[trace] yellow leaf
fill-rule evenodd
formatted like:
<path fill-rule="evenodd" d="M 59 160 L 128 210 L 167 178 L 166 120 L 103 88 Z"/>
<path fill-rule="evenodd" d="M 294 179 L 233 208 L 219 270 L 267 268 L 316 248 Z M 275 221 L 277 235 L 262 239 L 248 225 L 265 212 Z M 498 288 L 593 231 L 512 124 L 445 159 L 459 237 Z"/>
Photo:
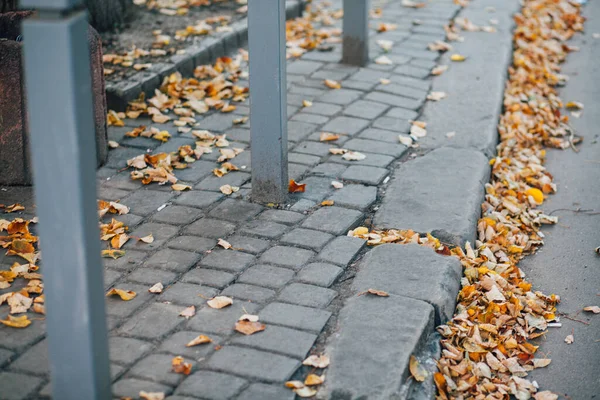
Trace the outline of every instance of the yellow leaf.
<path fill-rule="evenodd" d="M 209 343 L 213 342 L 214 341 L 207 336 L 203 335 L 200 335 L 198 336 L 186 344 L 186 347 L 192 347 L 197 345 Z"/>
<path fill-rule="evenodd" d="M 111 239 L 111 246 L 116 249 L 120 249 L 129 239 L 129 236 L 126 234 L 118 234 Z"/>
<path fill-rule="evenodd" d="M 229 306 L 234 302 L 231 298 L 224 296 L 217 296 L 207 302 L 208 306 L 215 309 L 220 309 Z"/>
<path fill-rule="evenodd" d="M 171 137 L 171 136 L 168 131 L 160 131 L 160 132 L 154 135 L 153 138 L 153 139 L 158 140 L 162 142 L 167 142 Z"/>
<path fill-rule="evenodd" d="M 303 100 L 303 107 L 310 107 L 314 104 L 311 101 L 307 100 Z"/>
<path fill-rule="evenodd" d="M 128 291 L 120 289 L 112 288 L 114 289 L 109 290 L 106 294 L 107 297 L 118 295 L 121 299 L 125 301 L 129 301 L 136 297 L 136 292 L 132 291 Z"/>
<path fill-rule="evenodd" d="M 320 139 L 318 139 L 322 142 L 327 141 L 334 141 L 339 139 L 340 135 L 338 134 L 331 133 L 327 132 L 322 132 L 320 135 Z"/>
<path fill-rule="evenodd" d="M 178 191 L 183 191 L 190 190 L 193 188 L 189 185 L 185 184 L 174 184 L 171 186 L 173 190 Z"/>
<path fill-rule="evenodd" d="M 448 66 L 444 65 L 438 65 L 431 70 L 431 75 L 438 76 L 444 73 L 448 68 Z"/>
<path fill-rule="evenodd" d="M 125 255 L 125 251 L 121 250 L 102 250 L 101 255 L 104 258 L 110 258 L 117 259 L 124 256 Z"/>
<path fill-rule="evenodd" d="M 457 62 L 462 62 L 466 60 L 466 57 L 462 55 L 458 54 L 452 54 L 450 58 L 452 61 Z"/>
<path fill-rule="evenodd" d="M 29 297 L 24 295 L 19 292 L 15 292 L 10 296 L 8 297 L 7 302 L 10 307 L 10 314 L 14 314 L 27 312 L 33 303 L 33 300 Z"/>
<path fill-rule="evenodd" d="M 316 355 L 312 355 L 305 359 L 302 364 L 306 366 L 311 366 L 317 368 L 321 368 L 321 369 L 325 368 L 329 365 L 330 361 L 330 360 L 328 356 L 323 354 L 323 355 L 318 356 Z"/>
<path fill-rule="evenodd" d="M 29 321 L 26 314 L 18 317 L 11 316 L 13 315 L 8 315 L 6 320 L 0 320 L 0 324 L 1 323 L 7 326 L 15 328 L 24 328 L 30 325 L 31 323 L 30 319 Z"/>
<path fill-rule="evenodd" d="M 315 374 L 309 374 L 306 378 L 304 382 L 305 386 L 313 386 L 320 385 L 324 382 L 325 378 L 323 374 L 323 376 L 319 376 Z"/>
<path fill-rule="evenodd" d="M 332 206 L 334 205 L 334 201 L 332 200 L 325 200 L 321 202 L 321 206 Z"/>
<path fill-rule="evenodd" d="M 410 372 L 414 379 L 420 382 L 423 382 L 426 378 L 428 376 L 428 372 L 422 367 L 414 355 L 411 355 L 409 365 Z"/>
<path fill-rule="evenodd" d="M 301 381 L 287 381 L 285 384 L 286 387 L 292 389 L 297 389 L 301 388 L 305 386 L 303 382 Z"/>
<path fill-rule="evenodd" d="M 339 89 L 341 88 L 341 84 L 338 81 L 327 79 L 324 82 L 325 86 L 326 86 L 331 89 Z"/>
<path fill-rule="evenodd" d="M 570 110 L 582 110 L 584 107 L 583 103 L 574 101 L 571 101 L 566 103 L 565 107 Z"/>
<path fill-rule="evenodd" d="M 544 199 L 544 196 L 542 191 L 536 188 L 529 188 L 526 192 L 527 195 L 532 197 L 535 202 L 535 203 L 539 205 L 543 203 Z"/>
<path fill-rule="evenodd" d="M 226 195 L 230 195 L 234 193 L 239 191 L 240 188 L 235 186 L 232 186 L 228 184 L 221 186 L 220 189 L 221 192 Z"/>

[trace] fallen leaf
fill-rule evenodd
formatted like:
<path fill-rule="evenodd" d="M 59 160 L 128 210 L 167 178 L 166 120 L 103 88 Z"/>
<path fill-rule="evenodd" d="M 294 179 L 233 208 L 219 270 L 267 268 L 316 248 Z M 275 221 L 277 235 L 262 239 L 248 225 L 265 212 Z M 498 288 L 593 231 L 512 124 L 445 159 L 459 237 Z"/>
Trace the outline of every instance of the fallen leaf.
<path fill-rule="evenodd" d="M 331 184 L 335 189 L 340 189 L 344 187 L 344 184 L 342 182 L 336 181 L 332 181 Z"/>
<path fill-rule="evenodd" d="M 113 288 L 106 293 L 106 297 L 117 295 L 122 299 L 122 300 L 127 301 L 131 300 L 136 297 L 137 293 L 133 291 L 128 291 L 120 289 Z"/>
<path fill-rule="evenodd" d="M 580 102 L 575 101 L 571 101 L 566 103 L 565 107 L 570 110 L 583 110 L 584 108 L 584 104 Z"/>
<path fill-rule="evenodd" d="M 181 191 L 190 190 L 193 188 L 189 185 L 183 184 L 174 184 L 171 186 L 173 190 L 177 191 Z"/>
<path fill-rule="evenodd" d="M 44 315 L 46 314 L 45 310 L 45 306 L 42 304 L 37 303 L 33 304 L 32 310 L 36 313 L 42 314 Z"/>
<path fill-rule="evenodd" d="M 558 400 L 559 396 L 549 391 L 542 391 L 534 394 L 533 393 L 533 398 L 536 400 Z"/>
<path fill-rule="evenodd" d="M 334 201 L 332 200 L 325 200 L 321 202 L 321 206 L 332 206 L 334 205 Z"/>
<path fill-rule="evenodd" d="M 365 292 L 368 294 L 370 294 L 381 297 L 389 297 L 389 295 L 387 292 L 370 288 Z"/>
<path fill-rule="evenodd" d="M 109 142 L 108 140 L 108 144 L 109 148 L 113 148 L 111 149 L 118 148 L 120 146 L 118 142 L 110 140 Z"/>
<path fill-rule="evenodd" d="M 318 355 L 312 355 L 305 359 L 302 364 L 306 366 L 311 366 L 317 368 L 321 368 L 321 369 L 325 368 L 329 365 L 330 361 L 330 360 L 328 356 L 323 354 L 323 355 L 316 356 Z"/>
<path fill-rule="evenodd" d="M 536 188 L 528 188 L 526 192 L 527 195 L 532 197 L 535 203 L 539 205 L 541 205 L 542 204 L 544 200 L 544 196 L 542 191 Z"/>
<path fill-rule="evenodd" d="M 221 192 L 226 195 L 230 195 L 234 193 L 239 191 L 240 188 L 235 186 L 232 186 L 228 184 L 220 186 L 220 190 Z"/>
<path fill-rule="evenodd" d="M 319 376 L 315 374 L 309 374 L 306 378 L 304 382 L 305 386 L 314 386 L 323 384 L 325 379 L 325 376 Z"/>
<path fill-rule="evenodd" d="M 191 347 L 199 345 L 213 342 L 214 341 L 207 336 L 203 335 L 200 335 L 198 336 L 186 344 L 186 347 Z"/>
<path fill-rule="evenodd" d="M 452 60 L 450 61 L 458 62 L 462 62 L 466 60 L 466 57 L 462 55 L 458 54 L 452 54 L 450 58 Z"/>
<path fill-rule="evenodd" d="M 411 0 L 402 0 L 401 4 L 403 7 L 412 8 L 422 8 L 426 6 L 426 3 L 424 2 L 418 2 Z"/>
<path fill-rule="evenodd" d="M 172 371 L 176 373 L 187 375 L 191 373 L 192 368 L 192 364 L 184 362 L 184 358 L 181 356 L 177 356 L 172 359 Z"/>
<path fill-rule="evenodd" d="M 148 290 L 150 293 L 159 294 L 163 292 L 164 287 L 162 283 L 158 282 L 150 288 Z"/>
<path fill-rule="evenodd" d="M 436 41 L 428 44 L 428 49 L 432 51 L 446 52 L 452 49 L 452 45 L 446 42 L 439 40 Z"/>
<path fill-rule="evenodd" d="M 543 358 L 545 359 L 540 359 L 534 358 L 532 361 L 534 368 L 542 368 L 547 366 L 551 363 L 551 359 Z"/>
<path fill-rule="evenodd" d="M 392 23 L 390 23 L 380 22 L 377 27 L 377 31 L 380 33 L 385 32 L 392 31 L 397 29 L 397 25 Z"/>
<path fill-rule="evenodd" d="M 242 321 L 257 322 L 259 319 L 258 315 L 244 314 L 238 319 L 238 321 Z"/>
<path fill-rule="evenodd" d="M 400 143 L 406 146 L 410 146 L 409 147 L 413 145 L 413 139 L 409 136 L 399 135 L 399 139 Z"/>
<path fill-rule="evenodd" d="M 30 325 L 32 321 L 28 320 L 28 319 L 27 315 L 22 315 L 18 317 L 15 317 L 11 315 L 8 315 L 6 320 L 0 320 L 0 323 L 4 324 L 4 325 L 15 328 L 24 328 Z"/>
<path fill-rule="evenodd" d="M 165 398 L 165 394 L 161 392 L 150 392 L 140 391 L 138 396 L 142 399 L 147 400 L 164 400 Z"/>
<path fill-rule="evenodd" d="M 324 82 L 325 86 L 326 86 L 331 89 L 339 89 L 341 88 L 341 84 L 338 81 L 327 79 Z"/>
<path fill-rule="evenodd" d="M 152 234 L 149 234 L 149 235 L 142 237 L 139 238 L 139 241 L 141 241 L 145 243 L 150 244 L 154 242 L 154 238 Z"/>
<path fill-rule="evenodd" d="M 303 103 L 303 107 L 312 107 L 313 103 L 312 101 L 307 100 L 303 100 L 302 105 Z"/>
<path fill-rule="evenodd" d="M 448 96 L 446 94 L 445 92 L 437 91 L 432 91 L 434 92 L 430 92 L 427 96 L 427 99 L 433 101 L 438 101 Z"/>
<path fill-rule="evenodd" d="M 393 61 L 388 57 L 384 55 L 378 57 L 374 60 L 376 64 L 383 65 L 392 65 L 393 63 Z"/>
<path fill-rule="evenodd" d="M 600 307 L 598 306 L 587 306 L 583 308 L 584 311 L 591 312 L 595 314 L 599 314 L 600 312 Z"/>
<path fill-rule="evenodd" d="M 427 133 L 426 129 L 422 127 L 417 124 L 413 124 L 411 127 L 410 131 L 410 135 L 414 138 L 421 138 L 426 136 L 428 134 Z"/>
<path fill-rule="evenodd" d="M 356 151 L 348 151 L 342 155 L 342 159 L 349 161 L 358 161 L 362 160 L 366 158 L 366 155 Z"/>
<path fill-rule="evenodd" d="M 456 136 L 456 132 L 452 131 L 452 132 L 445 133 L 447 134 L 445 136 L 450 139 Z"/>
<path fill-rule="evenodd" d="M 289 182 L 288 192 L 291 193 L 304 193 L 306 188 L 306 184 L 300 184 L 295 182 L 295 180 L 291 179 Z"/>
<path fill-rule="evenodd" d="M 322 132 L 319 139 L 321 142 L 328 141 L 334 141 L 339 139 L 340 135 L 338 134 L 331 133 L 327 132 Z"/>
<path fill-rule="evenodd" d="M 171 136 L 168 131 L 160 131 L 153 136 L 153 139 L 163 142 L 163 143 L 168 141 L 171 137 Z"/>
<path fill-rule="evenodd" d="M 188 319 L 192 317 L 196 314 L 196 311 L 195 306 L 190 306 L 186 308 L 179 313 L 179 316 L 186 317 L 184 318 Z"/>
<path fill-rule="evenodd" d="M 112 249 L 108 250 L 102 250 L 100 255 L 104 258 L 110 258 L 117 259 L 124 256 L 125 255 L 125 251 L 121 250 L 115 250 Z"/>
<path fill-rule="evenodd" d="M 234 301 L 230 298 L 225 296 L 217 296 L 207 302 L 208 306 L 215 309 L 220 309 L 228 306 L 232 304 L 233 302 Z"/>
<path fill-rule="evenodd" d="M 394 44 L 394 42 L 390 40 L 386 40 L 380 39 L 381 40 L 377 40 L 376 42 L 383 50 L 387 52 L 391 50 Z"/>
<path fill-rule="evenodd" d="M 287 388 L 296 389 L 302 388 L 306 385 L 301 381 L 288 381 L 284 384 Z"/>
<path fill-rule="evenodd" d="M 567 336 L 564 341 L 568 344 L 572 344 L 574 342 L 574 338 L 573 334 L 571 334 Z"/>
<path fill-rule="evenodd" d="M 235 323 L 235 330 L 243 334 L 247 335 L 251 335 L 257 332 L 264 331 L 267 326 L 259 322 L 254 322 L 246 320 L 242 320 Z"/>
<path fill-rule="evenodd" d="M 19 292 L 15 292 L 10 296 L 8 297 L 7 302 L 10 308 L 10 314 L 15 314 L 27 312 L 33 303 L 33 299 L 29 297 L 25 296 Z"/>
<path fill-rule="evenodd" d="M 415 380 L 419 382 L 424 382 L 428 375 L 427 369 L 426 371 L 419 362 L 414 355 L 411 355 L 409 365 L 409 367 L 411 374 Z"/>
<path fill-rule="evenodd" d="M 225 249 L 231 249 L 232 247 L 232 245 L 227 241 L 221 238 L 219 238 L 218 241 L 217 245 L 218 245 Z"/>
<path fill-rule="evenodd" d="M 382 85 L 387 85 L 391 83 L 391 80 L 389 79 L 384 78 L 380 78 L 379 81 Z"/>
<path fill-rule="evenodd" d="M 249 119 L 249 117 L 247 116 L 243 116 L 245 117 L 236 118 L 232 121 L 234 125 L 240 125 L 246 123 Z"/>
<path fill-rule="evenodd" d="M 329 151 L 330 154 L 337 155 L 342 155 L 349 151 L 345 149 L 335 148 L 330 148 Z"/>
<path fill-rule="evenodd" d="M 306 398 L 315 396 L 317 392 L 315 389 L 305 386 L 304 387 L 295 389 L 293 390 L 297 396 L 301 397 L 302 398 Z"/>
<path fill-rule="evenodd" d="M 438 76 L 444 73 L 448 68 L 448 66 L 446 65 L 440 65 L 433 67 L 430 73 L 432 74 L 430 75 Z"/>

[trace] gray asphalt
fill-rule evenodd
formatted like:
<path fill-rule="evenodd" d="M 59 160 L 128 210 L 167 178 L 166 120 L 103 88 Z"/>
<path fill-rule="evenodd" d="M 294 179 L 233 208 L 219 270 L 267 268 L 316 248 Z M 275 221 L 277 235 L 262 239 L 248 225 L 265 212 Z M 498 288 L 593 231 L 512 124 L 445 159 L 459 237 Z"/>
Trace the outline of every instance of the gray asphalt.
<path fill-rule="evenodd" d="M 585 25 L 585 33 L 572 40 L 570 44 L 579 46 L 581 50 L 571 54 L 563 67 L 563 72 L 571 77 L 567 85 L 559 91 L 563 101 L 581 101 L 585 107 L 581 117 L 571 119 L 571 125 L 584 139 L 578 154 L 571 150 L 549 150 L 547 167 L 554 176 L 559 190 L 544 203 L 543 209 L 559 217 L 559 224 L 542 230 L 546 234 L 545 245 L 537 254 L 522 261 L 520 265 L 537 290 L 560 295 L 562 300 L 558 311 L 587 323 L 576 322 L 561 316 L 562 328 L 549 328 L 549 333 L 541 340 L 540 357 L 545 354 L 553 360 L 550 366 L 533 372 L 530 377 L 537 381 L 542 390 L 549 390 L 574 400 L 600 398 L 600 314 L 595 315 L 581 311 L 584 306 L 600 305 L 600 255 L 595 254 L 594 249 L 600 245 L 600 41 L 592 37 L 594 33 L 600 34 L 600 1 L 589 1 L 583 12 L 588 19 Z M 574 343 L 569 345 L 564 342 L 565 337 L 574 332 Z M 588 212 L 566 211 L 578 209 L 594 211 Z"/>

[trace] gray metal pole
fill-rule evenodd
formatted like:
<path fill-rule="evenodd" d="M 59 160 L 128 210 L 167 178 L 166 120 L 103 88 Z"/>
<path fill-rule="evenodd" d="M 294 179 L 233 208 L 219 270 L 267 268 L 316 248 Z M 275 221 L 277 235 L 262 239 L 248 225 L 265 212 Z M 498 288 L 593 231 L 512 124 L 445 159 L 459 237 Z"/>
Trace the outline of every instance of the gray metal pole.
<path fill-rule="evenodd" d="M 93 119 L 91 77 L 89 61 L 87 16 L 85 12 L 61 7 L 76 5 L 80 0 L 25 0 L 22 4 L 39 9 L 38 17 L 26 20 L 23 24 L 25 69 L 31 148 L 41 248 L 43 253 L 45 294 L 47 310 L 47 331 L 53 398 L 59 400 L 104 400 L 113 398 L 111 394 L 102 265 L 101 261 L 96 200 L 95 173 L 96 155 Z"/>
<path fill-rule="evenodd" d="M 343 5 L 344 9 L 343 28 L 343 52 L 342 63 L 358 66 L 364 66 L 368 63 L 369 57 L 369 30 L 368 26 L 369 16 L 369 0 L 344 0 Z"/>
<path fill-rule="evenodd" d="M 285 0 L 250 0 L 248 11 L 250 72 L 251 157 L 252 171 L 252 199 L 257 202 L 272 203 L 281 203 L 286 200 L 288 189 L 287 124 L 286 67 Z"/>

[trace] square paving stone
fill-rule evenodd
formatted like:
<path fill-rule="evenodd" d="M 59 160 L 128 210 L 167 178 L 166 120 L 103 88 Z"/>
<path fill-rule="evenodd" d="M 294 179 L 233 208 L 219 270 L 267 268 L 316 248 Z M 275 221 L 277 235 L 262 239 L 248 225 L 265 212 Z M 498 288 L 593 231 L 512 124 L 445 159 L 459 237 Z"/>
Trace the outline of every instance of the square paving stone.
<path fill-rule="evenodd" d="M 377 188 L 373 186 L 347 184 L 342 188 L 336 191 L 327 199 L 333 200 L 336 206 L 341 206 L 363 210 L 365 210 L 375 202 L 377 197 Z"/>
<path fill-rule="evenodd" d="M 311 209 L 316 206 L 317 203 L 311 200 L 305 199 L 300 199 L 289 209 L 295 212 L 305 212 Z"/>
<path fill-rule="evenodd" d="M 192 305 L 197 307 L 205 304 L 207 299 L 214 297 L 218 291 L 213 288 L 205 286 L 189 283 L 176 282 L 176 283 L 166 288 L 158 298 L 158 301 L 163 302 L 168 302 L 186 307 Z"/>
<path fill-rule="evenodd" d="M 269 324 L 273 324 L 285 326 L 297 329 L 320 333 L 323 328 L 331 316 L 331 312 L 323 310 L 278 302 L 267 305 L 260 313 L 260 321 Z"/>
<path fill-rule="evenodd" d="M 203 218 L 199 220 L 186 227 L 184 231 L 186 234 L 195 235 L 216 239 L 225 237 L 231 233 L 235 230 L 235 225 L 231 223 L 214 219 L 208 218 Z"/>
<path fill-rule="evenodd" d="M 123 203 L 128 205 L 131 209 L 131 212 L 137 215 L 146 216 L 154 212 L 162 205 L 170 201 L 173 196 L 173 194 L 169 192 L 163 192 L 152 190 L 141 189 L 130 195 L 130 196 L 123 200 Z"/>
<path fill-rule="evenodd" d="M 118 271 L 112 270 L 108 268 L 104 270 L 104 284 L 105 288 L 109 288 L 119 279 L 120 279 L 123 274 L 123 272 L 122 271 Z"/>
<path fill-rule="evenodd" d="M 176 272 L 168 271 L 160 269 L 156 269 L 150 268 L 142 267 L 137 269 L 128 275 L 126 279 L 129 282 L 137 282 L 149 285 L 153 285 L 159 282 L 166 286 L 175 281 L 178 275 Z"/>
<path fill-rule="evenodd" d="M 201 265 L 232 272 L 240 272 L 246 269 L 254 260 L 255 256 L 245 253 L 233 250 L 215 250 L 208 255 L 202 260 Z"/>
<path fill-rule="evenodd" d="M 210 216 L 213 217 L 230 221 L 239 222 L 247 220 L 255 216 L 263 210 L 262 206 L 244 201 L 238 200 L 227 199 L 221 203 L 210 212 Z"/>
<path fill-rule="evenodd" d="M 4 366 L 6 364 L 12 360 L 15 354 L 12 352 L 8 350 L 4 349 L 0 349 L 0 367 Z"/>
<path fill-rule="evenodd" d="M 315 114 L 303 113 L 298 113 L 292 117 L 292 121 L 294 121 L 305 122 L 314 124 L 319 125 L 326 123 L 329 119 L 328 117 L 320 115 Z"/>
<path fill-rule="evenodd" d="M 271 246 L 271 242 L 267 240 L 259 239 L 247 236 L 237 234 L 226 239 L 232 246 L 236 250 L 250 253 L 255 254 L 259 253 L 263 251 Z"/>
<path fill-rule="evenodd" d="M 319 253 L 318 258 L 325 261 L 342 266 L 344 269 L 348 264 L 366 245 L 366 241 L 363 239 L 345 236 L 339 236 L 331 242 Z"/>
<path fill-rule="evenodd" d="M 258 310 L 258 305 L 250 302 L 238 300 L 234 300 L 232 305 L 221 309 L 213 309 L 209 307 L 203 308 L 197 312 L 195 316 L 190 319 L 187 324 L 187 329 L 203 332 L 209 334 L 215 334 L 223 336 L 228 336 L 233 333 L 235 324 L 243 314 L 255 314 Z"/>
<path fill-rule="evenodd" d="M 407 134 L 410 130 L 411 125 L 408 121 L 401 119 L 386 116 L 382 116 L 373 121 L 373 128 L 389 131 L 393 131 L 397 134 Z M 396 141 L 392 142 L 391 139 L 383 140 L 384 141 L 392 143 L 397 143 L 399 138 L 396 135 Z M 369 136 L 367 139 L 371 139 Z"/>
<path fill-rule="evenodd" d="M 145 305 L 151 298 L 154 294 L 149 293 L 147 286 L 132 284 L 126 283 L 128 284 L 120 284 L 115 286 L 116 289 L 131 290 L 138 294 L 132 299 L 128 301 L 123 301 L 119 296 L 115 295 L 105 298 L 106 306 L 106 314 L 111 316 L 120 317 L 125 317 L 129 316 L 137 310 Z"/>
<path fill-rule="evenodd" d="M 398 95 L 419 100 L 424 101 L 427 95 L 428 91 L 427 89 L 418 89 L 406 86 L 400 84 L 390 83 L 392 84 L 384 85 L 381 84 L 376 87 L 376 91 Z"/>
<path fill-rule="evenodd" d="M 288 154 L 288 161 L 291 162 L 313 166 L 319 163 L 322 157 L 305 154 L 291 152 L 289 153 Z M 314 134 L 317 135 L 319 134 Z"/>
<path fill-rule="evenodd" d="M 253 383 L 238 396 L 237 400 L 254 400 L 258 399 L 263 400 L 295 400 L 295 393 L 288 389 L 280 385 L 271 385 L 260 383 Z"/>
<path fill-rule="evenodd" d="M 171 224 L 176 225 L 182 225 L 190 223 L 202 216 L 202 211 L 195 208 L 188 207 L 175 205 L 171 205 L 157 213 L 152 216 L 152 220 L 158 222 L 162 222 Z"/>
<path fill-rule="evenodd" d="M 333 104 L 318 102 L 313 102 L 313 105 L 310 107 L 303 108 L 300 113 L 308 113 L 321 115 L 328 116 L 332 116 L 338 113 L 342 108 L 341 106 Z"/>
<path fill-rule="evenodd" d="M 343 89 L 332 90 L 323 95 L 318 98 L 318 101 L 327 103 L 331 103 L 341 105 L 346 105 L 351 103 L 361 97 L 363 93 L 357 90 L 347 89 L 341 88 Z"/>
<path fill-rule="evenodd" d="M 395 108 L 390 109 L 386 114 L 387 117 L 396 118 L 404 120 L 408 122 L 408 121 L 416 119 L 418 117 L 418 113 L 414 111 L 399 107 L 395 107 Z"/>
<path fill-rule="evenodd" d="M 344 172 L 347 168 L 346 166 L 339 164 L 331 163 L 328 162 L 320 164 L 311 170 L 311 174 L 319 176 L 325 176 L 335 178 L 341 177 Z"/>
<path fill-rule="evenodd" d="M 127 376 L 150 380 L 171 386 L 177 386 L 183 379 L 185 375 L 176 373 L 172 371 L 172 362 L 173 356 L 165 354 L 152 354 L 137 362 L 129 371 Z M 192 371 L 197 363 L 193 360 L 188 358 L 184 358 L 186 363 L 192 363 Z"/>
<path fill-rule="evenodd" d="M 199 160 L 192 163 L 189 163 L 187 168 L 180 170 L 176 170 L 176 175 L 179 180 L 188 184 L 192 185 L 196 183 L 205 177 L 211 174 L 213 169 L 215 168 L 215 164 L 210 161 Z"/>
<path fill-rule="evenodd" d="M 300 60 L 297 60 L 290 63 L 287 67 L 287 73 L 290 74 L 307 75 L 311 74 L 316 71 L 324 65 L 320 62 Z"/>
<path fill-rule="evenodd" d="M 233 398 L 248 383 L 244 379 L 230 375 L 211 371 L 198 371 L 189 376 L 185 380 L 177 389 L 176 393 L 193 396 L 195 397 L 200 396 L 203 398 L 214 400 L 227 400 Z"/>
<path fill-rule="evenodd" d="M 427 78 L 430 74 L 430 70 L 419 67 L 408 65 L 403 65 L 398 67 L 394 71 L 394 73 L 411 77 L 416 78 L 423 79 Z"/>
<path fill-rule="evenodd" d="M 188 206 L 201 208 L 205 208 L 210 206 L 218 201 L 225 196 L 221 193 L 217 193 L 205 191 L 194 190 L 183 193 L 174 199 L 174 203 Z"/>
<path fill-rule="evenodd" d="M 284 288 L 278 297 L 277 301 L 285 302 L 308 307 L 321 308 L 326 308 L 337 295 L 337 291 L 316 286 L 299 283 L 293 283 Z"/>
<path fill-rule="evenodd" d="M 163 352 L 167 352 L 174 355 L 180 355 L 184 357 L 192 359 L 196 361 L 201 361 L 214 352 L 215 346 L 224 344 L 224 340 L 222 337 L 215 335 L 207 335 L 213 342 L 190 347 L 186 347 L 186 344 L 200 335 L 206 333 L 201 331 L 181 331 L 175 333 L 163 341 L 157 351 Z"/>
<path fill-rule="evenodd" d="M 195 236 L 177 236 L 169 241 L 167 245 L 169 248 L 194 252 L 198 253 L 202 253 L 215 247 L 217 243 L 217 241 L 213 239 L 204 238 Z"/>
<path fill-rule="evenodd" d="M 295 121 L 288 121 L 288 138 L 289 142 L 298 142 L 302 140 L 317 129 L 317 125 L 305 122 Z"/>
<path fill-rule="evenodd" d="M 245 172 L 239 171 L 234 171 L 220 178 L 212 174 L 203 179 L 200 183 L 194 186 L 194 190 L 195 189 L 206 191 L 212 191 L 219 192 L 222 185 L 228 184 L 232 186 L 240 187 L 241 186 L 250 180 L 251 176 L 250 174 Z M 237 165 L 236 160 L 232 161 Z"/>
<path fill-rule="evenodd" d="M 315 155 L 316 156 L 322 157 L 329 154 L 329 149 L 336 146 L 331 144 L 309 141 L 305 141 L 299 143 L 294 149 L 295 152 Z"/>
<path fill-rule="evenodd" d="M 121 379 L 115 383 L 112 387 L 113 396 L 120 398 L 130 397 L 131 398 L 139 398 L 139 391 L 154 392 L 162 392 L 167 395 L 172 392 L 172 388 L 166 385 L 145 380 L 130 378 Z"/>
<path fill-rule="evenodd" d="M 263 220 L 268 220 L 279 223 L 286 224 L 295 224 L 299 222 L 306 217 L 300 213 L 283 210 L 267 210 L 260 214 L 259 218 Z"/>
<path fill-rule="evenodd" d="M 149 223 L 145 223 L 141 225 L 129 234 L 133 237 L 144 237 L 150 234 L 154 236 L 154 241 L 150 244 L 135 240 L 130 240 L 125 244 L 124 249 L 129 250 L 151 251 L 156 249 L 163 245 L 166 241 L 176 235 L 179 229 L 177 226 L 151 222 Z M 126 251 L 126 256 L 128 252 Z"/>
<path fill-rule="evenodd" d="M 113 362 L 126 365 L 130 365 L 137 361 L 142 356 L 150 351 L 154 347 L 151 343 L 131 338 L 112 336 L 109 339 L 110 361 Z"/>
<path fill-rule="evenodd" d="M 368 100 L 385 104 L 392 106 L 405 108 L 409 110 L 418 110 L 423 102 L 418 100 L 390 94 L 386 93 L 378 92 L 371 92 L 365 96 L 365 99 Z"/>
<path fill-rule="evenodd" d="M 405 130 L 401 131 L 395 130 L 391 130 L 374 128 L 370 128 L 363 131 L 358 135 L 358 138 L 373 140 L 391 143 L 398 143 L 398 139 L 399 133 L 403 133 L 408 132 L 410 128 L 410 124 L 408 121 L 404 121 L 403 124 L 405 124 Z"/>
<path fill-rule="evenodd" d="M 368 120 L 373 119 L 377 117 L 387 110 L 389 106 L 380 103 L 361 100 L 359 100 L 344 109 L 343 114 L 363 118 Z"/>
<path fill-rule="evenodd" d="M 383 168 L 368 166 L 349 166 L 342 175 L 342 179 L 347 180 L 354 181 L 376 186 L 380 184 L 390 172 L 387 169 Z"/>
<path fill-rule="evenodd" d="M 163 249 L 151 256 L 144 264 L 145 267 L 166 269 L 178 272 L 184 272 L 189 270 L 200 259 L 200 255 L 198 254 L 181 250 L 169 249 Z"/>
<path fill-rule="evenodd" d="M 289 244 L 297 246 L 309 248 L 318 251 L 328 242 L 333 238 L 333 235 L 324 232 L 300 228 L 296 228 L 282 237 L 280 242 L 283 244 Z"/>
<path fill-rule="evenodd" d="M 43 382 L 41 378 L 10 372 L 0 372 L 0 388 L 2 388 L 2 398 L 6 400 L 20 400 L 25 399 L 31 396 L 36 392 L 37 388 L 41 386 Z"/>
<path fill-rule="evenodd" d="M 391 74 L 387 72 L 376 70 L 362 68 L 351 76 L 351 79 L 360 81 L 373 82 L 373 83 L 378 82 L 382 78 L 388 78 Z"/>
<path fill-rule="evenodd" d="M 360 81 L 354 80 L 345 80 L 343 83 L 345 88 L 350 89 L 359 90 L 365 92 L 367 92 L 371 90 L 375 85 L 375 83 L 371 82 Z"/>
<path fill-rule="evenodd" d="M 329 287 L 334 283 L 337 278 L 343 271 L 342 269 L 334 265 L 326 263 L 311 263 L 301 270 L 296 277 L 296 281 L 312 285 L 324 287 Z"/>
<path fill-rule="evenodd" d="M 365 216 L 360 211 L 347 209 L 333 206 L 334 207 L 324 207 L 317 210 L 304 221 L 301 227 L 323 231 L 336 235 L 342 235 L 347 233 L 351 229 L 359 225 Z"/>
<path fill-rule="evenodd" d="M 270 221 L 259 220 L 255 220 L 248 223 L 240 229 L 240 232 L 244 234 L 262 237 L 269 239 L 275 239 L 279 237 L 285 233 L 289 228 L 285 225 Z"/>
<path fill-rule="evenodd" d="M 288 269 L 275 267 L 267 265 L 262 265 L 255 265 L 246 270 L 236 281 L 240 283 L 244 283 L 276 289 L 281 288 L 292 279 L 294 275 L 294 271 Z"/>
<path fill-rule="evenodd" d="M 351 136 L 359 132 L 365 128 L 370 124 L 370 121 L 366 119 L 356 118 L 344 116 L 340 116 L 335 118 L 324 126 L 322 127 L 322 131 L 331 132 L 349 135 Z"/>
<path fill-rule="evenodd" d="M 262 351 L 234 346 L 226 346 L 212 356 L 207 365 L 208 368 L 223 371 L 227 371 L 237 375 L 244 376 L 269 382 L 283 382 L 289 379 L 300 364 L 300 362 L 291 358 Z"/>
<path fill-rule="evenodd" d="M 237 332 L 230 343 L 255 348 L 261 350 L 271 351 L 299 359 L 303 359 L 310 350 L 317 337 L 316 335 L 302 331 L 292 329 L 273 325 L 268 325 L 264 331 L 248 336 Z"/>
<path fill-rule="evenodd" d="M 143 310 L 135 314 L 130 318 L 125 323 L 118 331 L 117 333 L 134 336 L 146 339 L 158 339 L 174 330 L 180 324 L 185 320 L 178 315 L 181 311 L 181 306 L 171 305 L 160 303 L 153 303 Z"/>
<path fill-rule="evenodd" d="M 46 338 L 33 346 L 11 363 L 10 368 L 12 370 L 29 373 L 36 375 L 40 375 L 49 374 L 48 342 Z"/>
<path fill-rule="evenodd" d="M 182 281 L 204 285 L 214 287 L 218 289 L 222 289 L 231 283 L 235 279 L 235 275 L 225 272 L 212 269 L 199 268 L 195 268 L 188 272 L 182 277 Z"/>
<path fill-rule="evenodd" d="M 241 283 L 235 283 L 222 291 L 221 295 L 231 297 L 235 299 L 239 299 L 251 301 L 257 303 L 265 303 L 277 294 L 272 290 L 264 287 Z"/>
<path fill-rule="evenodd" d="M 312 251 L 288 246 L 275 246 L 265 252 L 260 259 L 261 262 L 279 265 L 298 270 L 312 258 L 316 254 Z"/>
<path fill-rule="evenodd" d="M 345 143 L 344 147 L 348 149 L 353 150 L 364 152 L 381 154 L 396 157 L 400 157 L 407 149 L 407 147 L 399 143 L 395 144 L 356 138 L 349 141 Z"/>

